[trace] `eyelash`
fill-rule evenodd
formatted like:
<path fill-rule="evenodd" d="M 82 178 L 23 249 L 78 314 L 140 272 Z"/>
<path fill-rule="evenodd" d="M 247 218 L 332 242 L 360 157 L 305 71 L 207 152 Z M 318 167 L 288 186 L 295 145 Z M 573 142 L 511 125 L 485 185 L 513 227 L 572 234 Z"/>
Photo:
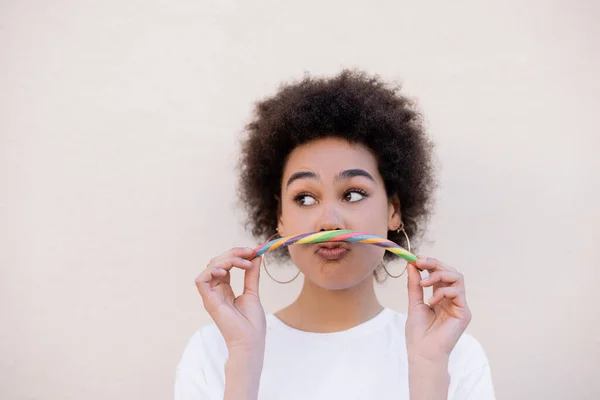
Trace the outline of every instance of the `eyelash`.
<path fill-rule="evenodd" d="M 365 198 L 369 196 L 365 190 L 356 188 L 357 189 L 351 189 L 347 190 L 344 194 L 344 198 L 345 197 L 350 193 L 355 192 L 360 194 Z"/>
<path fill-rule="evenodd" d="M 309 196 L 314 198 L 315 196 L 310 193 L 306 192 L 301 192 L 293 197 L 293 201 L 297 203 L 298 203 L 299 206 L 303 207 L 307 207 L 300 204 L 300 200 L 305 196 Z M 350 189 L 344 192 L 343 198 L 344 198 L 350 193 L 354 192 L 358 193 L 365 198 L 369 196 L 367 192 L 366 191 L 362 189 L 354 188 L 355 189 Z"/>

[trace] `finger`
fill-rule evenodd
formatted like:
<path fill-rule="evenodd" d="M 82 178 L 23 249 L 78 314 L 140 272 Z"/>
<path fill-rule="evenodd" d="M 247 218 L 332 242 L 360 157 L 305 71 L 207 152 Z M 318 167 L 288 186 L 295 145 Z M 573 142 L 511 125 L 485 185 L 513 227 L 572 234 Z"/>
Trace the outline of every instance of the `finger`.
<path fill-rule="evenodd" d="M 210 283 L 209 282 L 211 288 L 213 288 L 221 284 L 230 284 L 230 272 L 226 270 L 218 268 L 215 268 L 212 273 L 213 278 Z"/>
<path fill-rule="evenodd" d="M 227 270 L 221 268 L 208 266 L 195 280 L 195 283 L 200 295 L 204 298 L 216 284 L 217 282 L 221 282 L 226 281 L 226 283 L 229 283 L 229 275 Z"/>
<path fill-rule="evenodd" d="M 252 266 L 245 271 L 244 280 L 244 294 L 252 294 L 259 298 L 259 290 L 260 268 L 263 257 L 257 257 L 251 262 Z"/>
<path fill-rule="evenodd" d="M 254 253 L 254 250 L 250 248 L 244 247 L 237 247 L 230 250 L 230 254 L 234 256 L 239 257 L 246 259 L 250 258 Z"/>
<path fill-rule="evenodd" d="M 448 271 L 434 271 L 426 277 L 421 280 L 420 285 L 424 287 L 428 287 L 440 283 L 448 284 L 461 287 L 464 286 L 464 282 L 463 275 L 458 272 Z"/>
<path fill-rule="evenodd" d="M 231 268 L 236 267 L 246 270 L 252 268 L 252 262 L 249 261 L 240 257 L 234 256 L 230 256 L 225 258 L 216 260 L 211 263 L 210 267 L 214 268 L 218 268 L 226 270 L 230 270 Z"/>
<path fill-rule="evenodd" d="M 208 267 L 204 270 L 196 277 L 195 282 L 198 291 L 203 299 L 210 292 L 211 288 L 210 283 L 213 279 L 213 267 Z"/>
<path fill-rule="evenodd" d="M 418 256 L 418 260 L 416 261 L 416 265 L 419 269 L 423 270 L 434 271 L 457 271 L 456 269 L 449 266 L 436 259 L 422 256 Z"/>
<path fill-rule="evenodd" d="M 219 268 L 213 268 L 211 271 L 211 275 L 214 281 L 214 279 L 216 279 L 224 277 L 227 275 L 227 271 L 223 269 Z"/>
<path fill-rule="evenodd" d="M 242 247 L 237 247 L 229 250 L 210 260 L 209 265 L 213 265 L 220 264 L 224 261 L 231 258 L 238 257 L 243 259 L 247 259 L 251 257 L 254 253 L 253 249 Z"/>
<path fill-rule="evenodd" d="M 228 277 L 227 271 L 234 267 L 238 267 L 242 269 L 247 269 L 252 267 L 252 263 L 245 259 L 252 256 L 254 253 L 253 249 L 242 247 L 238 247 L 230 250 L 218 257 L 212 259 L 206 269 L 199 274 L 195 280 L 195 283 L 200 294 L 203 298 L 210 292 L 212 279 L 223 279 Z"/>
<path fill-rule="evenodd" d="M 407 284 L 409 303 L 409 307 L 417 306 L 424 303 L 424 298 L 423 289 L 420 285 L 421 276 L 416 266 L 412 263 L 407 263 L 408 280 Z"/>
<path fill-rule="evenodd" d="M 429 305 L 433 306 L 438 303 L 444 299 L 448 299 L 452 301 L 456 305 L 462 308 L 466 308 L 466 304 L 464 295 L 464 291 L 456 287 L 444 287 L 438 289 L 434 291 L 433 296 L 429 300 Z"/>

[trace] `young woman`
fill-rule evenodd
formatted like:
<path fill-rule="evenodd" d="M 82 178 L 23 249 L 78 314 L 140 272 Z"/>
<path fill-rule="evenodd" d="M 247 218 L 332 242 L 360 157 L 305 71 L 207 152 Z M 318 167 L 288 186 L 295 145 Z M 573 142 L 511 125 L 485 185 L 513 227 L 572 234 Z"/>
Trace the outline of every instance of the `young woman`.
<path fill-rule="evenodd" d="M 433 258 L 422 256 L 406 268 L 409 307 L 405 314 L 382 307 L 376 296 L 373 284 L 388 272 L 383 261 L 397 257 L 369 244 L 333 243 L 291 246 L 278 257 L 289 257 L 305 278 L 301 293 L 293 303 L 275 313 L 265 315 L 258 293 L 261 257 L 247 262 L 253 251 L 249 248 L 234 248 L 214 257 L 196 279 L 197 288 L 214 323 L 202 327 L 190 340 L 177 369 L 175 396 L 176 400 L 224 399 L 301 400 L 364 399 L 429 399 L 480 400 L 495 399 L 489 365 L 480 343 L 464 332 L 471 319 L 462 275 L 455 268 Z M 435 184 L 431 162 L 432 146 L 421 125 L 419 115 L 407 98 L 381 80 L 356 71 L 345 71 L 332 78 L 309 78 L 281 87 L 274 96 L 257 104 L 255 117 L 248 126 L 240 161 L 240 196 L 248 211 L 248 222 L 256 238 L 262 241 L 275 234 L 286 236 L 325 230 L 349 229 L 378 234 L 407 248 L 409 238 L 419 237 L 431 209 L 431 197 Z M 231 268 L 245 270 L 244 292 L 236 297 L 228 283 Z M 424 300 L 424 287 L 433 287 L 433 297 Z M 427 271 L 423 280 L 419 271 Z"/>

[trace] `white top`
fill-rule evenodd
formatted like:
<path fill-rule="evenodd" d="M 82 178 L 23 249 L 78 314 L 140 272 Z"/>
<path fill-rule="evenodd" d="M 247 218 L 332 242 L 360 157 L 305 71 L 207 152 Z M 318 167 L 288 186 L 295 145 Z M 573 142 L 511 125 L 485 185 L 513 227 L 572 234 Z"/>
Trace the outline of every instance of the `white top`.
<path fill-rule="evenodd" d="M 288 326 L 271 313 L 266 316 L 267 326 L 265 356 L 259 391 L 259 400 L 285 399 L 290 400 L 306 400 L 363 399 L 396 400 L 409 399 L 407 351 L 405 341 L 405 329 L 406 315 L 386 308 L 371 320 L 344 331 L 331 333 L 314 333 L 301 331 Z M 225 384 L 224 365 L 229 354 L 224 341 L 215 324 L 208 324 L 196 332 L 189 342 L 177 367 L 175 386 L 175 400 L 194 400 L 223 399 Z M 449 369 L 451 378 L 448 400 L 491 400 L 495 399 L 488 359 L 479 343 L 470 335 L 464 334 L 458 342 L 450 356 Z"/>

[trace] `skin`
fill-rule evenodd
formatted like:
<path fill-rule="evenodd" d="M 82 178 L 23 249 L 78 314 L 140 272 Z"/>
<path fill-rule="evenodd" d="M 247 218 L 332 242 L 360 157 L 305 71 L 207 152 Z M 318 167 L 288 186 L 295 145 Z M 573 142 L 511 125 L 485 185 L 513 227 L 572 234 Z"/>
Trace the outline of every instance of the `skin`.
<path fill-rule="evenodd" d="M 388 230 L 396 230 L 401 224 L 400 204 L 396 195 L 388 198 L 374 155 L 362 145 L 351 144 L 341 138 L 326 138 L 307 143 L 294 149 L 285 164 L 279 199 L 281 212 L 278 222 L 278 231 L 283 236 L 321 230 L 350 229 L 371 232 L 385 237 Z M 407 266 L 408 317 L 405 332 L 409 362 L 409 376 L 410 396 L 412 400 L 446 399 L 450 380 L 447 370 L 449 355 L 470 321 L 472 315 L 466 302 L 463 276 L 455 269 L 433 258 L 419 256 L 418 261 Z M 206 309 L 222 333 L 229 350 L 229 358 L 226 364 L 226 399 L 256 399 L 263 364 L 266 327 L 265 314 L 259 299 L 260 258 L 251 262 L 244 260 L 253 253 L 250 248 L 234 248 L 214 258 L 195 280 Z M 351 328 L 374 317 L 384 309 L 375 296 L 373 271 L 382 259 L 384 250 L 371 245 L 353 244 L 341 259 L 329 260 L 319 256 L 317 245 L 302 245 L 289 247 L 292 260 L 305 276 L 303 288 L 295 302 L 275 314 L 286 324 L 297 329 L 313 332 L 335 332 Z M 230 270 L 235 267 L 245 270 L 244 292 L 236 297 L 229 284 Z M 425 304 L 422 288 L 433 286 L 433 297 Z M 420 271 L 428 271 L 423 280 Z"/>

